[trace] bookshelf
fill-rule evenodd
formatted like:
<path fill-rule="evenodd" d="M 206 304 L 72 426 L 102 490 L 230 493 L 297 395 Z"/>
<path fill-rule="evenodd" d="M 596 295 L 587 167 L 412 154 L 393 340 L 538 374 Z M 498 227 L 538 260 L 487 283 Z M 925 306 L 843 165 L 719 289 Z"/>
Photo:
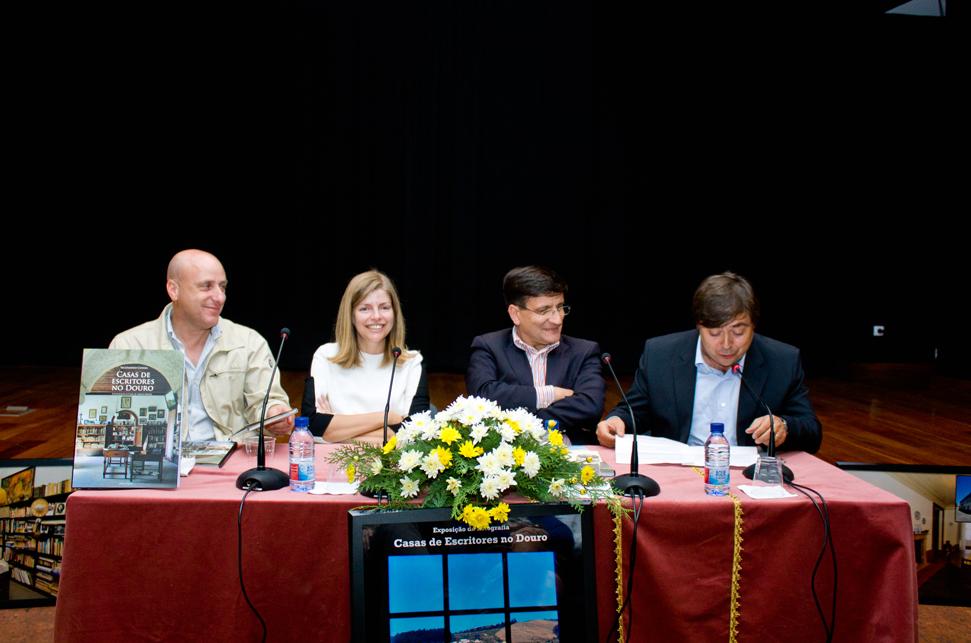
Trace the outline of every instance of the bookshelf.
<path fill-rule="evenodd" d="M 164 453 L 167 424 L 158 422 L 143 425 L 142 429 L 143 433 L 142 438 L 145 444 L 145 450 L 147 454 L 159 454 Z"/>
<path fill-rule="evenodd" d="M 2 546 L 2 557 L 11 566 L 11 580 L 51 597 L 57 597 L 66 520 L 66 502 L 71 490 L 71 480 L 65 480 L 35 488 L 34 498 L 0 507 L 0 542 Z M 48 504 L 46 515 L 38 517 L 31 510 L 32 504 L 39 498 L 46 500 Z"/>
<path fill-rule="evenodd" d="M 105 429 L 105 425 L 78 425 L 77 430 L 77 441 L 76 448 L 87 454 L 93 454 L 96 450 L 100 451 L 104 445 Z"/>
<path fill-rule="evenodd" d="M 131 446 L 135 445 L 137 427 L 133 425 L 129 425 L 116 423 L 110 426 L 110 430 L 106 428 L 106 432 L 104 444 L 109 445 L 115 444 L 120 445 Z"/>

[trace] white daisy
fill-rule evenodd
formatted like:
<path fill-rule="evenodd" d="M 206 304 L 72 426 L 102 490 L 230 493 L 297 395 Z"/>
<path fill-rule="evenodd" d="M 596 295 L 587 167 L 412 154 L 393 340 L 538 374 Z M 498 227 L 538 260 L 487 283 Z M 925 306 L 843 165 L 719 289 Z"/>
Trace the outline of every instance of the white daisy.
<path fill-rule="evenodd" d="M 474 444 L 478 444 L 482 439 L 486 437 L 489 431 L 489 428 L 483 424 L 477 424 L 471 427 L 470 436 Z"/>
<path fill-rule="evenodd" d="M 403 498 L 408 498 L 416 496 L 419 490 L 419 483 L 407 477 L 403 477 L 399 480 L 402 486 L 400 494 Z"/>
<path fill-rule="evenodd" d="M 538 456 L 535 452 L 529 451 L 526 455 L 523 461 L 522 468 L 524 472 L 528 477 L 532 478 L 536 476 L 540 469 L 540 460 Z"/>
<path fill-rule="evenodd" d="M 396 433 L 396 448 L 401 449 L 412 443 L 415 439 L 420 429 L 412 425 L 403 425 Z"/>
<path fill-rule="evenodd" d="M 439 458 L 439 455 L 437 451 L 432 451 L 426 455 L 421 464 L 421 468 L 429 478 L 435 479 L 439 473 L 445 469 L 445 468 Z"/>
<path fill-rule="evenodd" d="M 502 468 L 502 464 L 494 451 L 492 451 L 479 457 L 477 463 L 476 468 L 481 471 L 487 476 L 495 476 Z"/>
<path fill-rule="evenodd" d="M 410 450 L 406 451 L 403 451 L 398 463 L 398 468 L 403 471 L 410 473 L 413 469 L 421 463 L 422 452 L 415 450 Z"/>
<path fill-rule="evenodd" d="M 501 469 L 495 477 L 499 490 L 504 491 L 515 484 L 515 476 L 509 469 Z"/>
<path fill-rule="evenodd" d="M 512 467 L 515 463 L 514 450 L 511 444 L 503 442 L 493 451 L 501 465 L 505 467 Z"/>
<path fill-rule="evenodd" d="M 513 421 L 519 428 L 521 433 L 528 433 L 538 440 L 545 432 L 542 421 L 530 412 L 521 408 L 506 411 L 504 415 L 505 419 Z"/>
<path fill-rule="evenodd" d="M 370 467 L 372 475 L 376 475 L 380 474 L 383 468 L 383 464 L 380 458 L 373 458 L 372 462 Z"/>
<path fill-rule="evenodd" d="M 437 421 L 428 422 L 428 424 L 421 428 L 420 432 L 422 440 L 432 440 L 439 437 L 442 424 Z"/>
<path fill-rule="evenodd" d="M 492 476 L 487 476 L 480 485 L 480 495 L 484 498 L 491 500 L 497 498 L 499 494 L 499 489 L 496 478 Z"/>
<path fill-rule="evenodd" d="M 453 495 L 457 495 L 461 487 L 461 481 L 453 477 L 449 477 L 446 482 L 447 490 L 450 491 Z"/>

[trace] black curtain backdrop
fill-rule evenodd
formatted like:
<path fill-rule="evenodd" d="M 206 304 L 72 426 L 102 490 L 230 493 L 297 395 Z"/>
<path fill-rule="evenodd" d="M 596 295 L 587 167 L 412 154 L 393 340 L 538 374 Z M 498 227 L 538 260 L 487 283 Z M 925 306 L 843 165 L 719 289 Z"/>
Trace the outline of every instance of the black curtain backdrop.
<path fill-rule="evenodd" d="M 254 11 L 161 14 L 146 8 L 31 15 L 10 23 L 19 34 L 8 108 L 10 200 L 4 206 L 3 243 L 5 347 L 0 363 L 79 365 L 82 348 L 106 346 L 115 333 L 156 316 L 166 302 L 163 271 L 172 253 L 186 247 L 202 247 L 220 256 L 231 280 L 225 316 L 260 330 L 275 348 L 281 325 L 293 330 L 283 369 L 306 370 L 316 347 L 330 338 L 339 298 L 351 275 L 375 266 L 393 277 L 403 298 L 410 346 L 423 350 L 433 371 L 463 372 L 472 336 L 508 325 L 499 284 L 510 266 L 541 262 L 557 268 L 571 285 L 566 333 L 598 340 L 624 372 L 633 372 L 644 338 L 691 327 L 690 294 L 705 275 L 730 269 L 750 277 L 764 305 L 760 332 L 802 347 L 810 374 L 833 373 L 856 361 L 928 362 L 958 373 L 968 353 L 959 328 L 967 273 L 959 216 L 967 210 L 966 180 L 953 158 L 967 155 L 966 114 L 946 29 L 921 23 L 872 23 L 839 33 L 742 27 L 612 3 L 572 2 L 299 3 Z M 874 324 L 886 325 L 885 338 L 871 337 Z"/>

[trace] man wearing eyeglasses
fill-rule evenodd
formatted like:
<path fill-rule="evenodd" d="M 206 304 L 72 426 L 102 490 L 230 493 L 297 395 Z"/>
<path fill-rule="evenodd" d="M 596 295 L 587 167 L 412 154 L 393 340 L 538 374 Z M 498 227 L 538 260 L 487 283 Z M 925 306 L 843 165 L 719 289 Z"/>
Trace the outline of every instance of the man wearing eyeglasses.
<path fill-rule="evenodd" d="M 600 348 L 596 342 L 562 335 L 563 322 L 571 307 L 564 303 L 568 285 L 550 268 L 526 266 L 510 269 L 503 281 L 504 298 L 513 327 L 478 336 L 473 340 L 466 378 L 467 393 L 496 401 L 503 408 L 525 408 L 544 420 L 554 419 L 573 443 L 596 443 L 595 428 L 602 414 L 604 398 L 604 382 L 601 371 Z"/>

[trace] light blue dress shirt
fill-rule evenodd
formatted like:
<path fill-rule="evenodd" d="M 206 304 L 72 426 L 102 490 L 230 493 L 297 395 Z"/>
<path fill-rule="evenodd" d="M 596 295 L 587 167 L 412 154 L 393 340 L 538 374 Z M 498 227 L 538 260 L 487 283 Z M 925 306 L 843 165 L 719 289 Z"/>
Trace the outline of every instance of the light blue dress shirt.
<path fill-rule="evenodd" d="M 215 440 L 215 434 L 212 421 L 204 407 L 201 396 L 200 387 L 201 380 L 205 373 L 205 367 L 208 357 L 215 345 L 216 339 L 222 334 L 218 323 L 211 329 L 205 345 L 199 359 L 198 364 L 193 364 L 185 353 L 184 346 L 180 339 L 176 335 L 172 326 L 170 308 L 166 317 L 166 329 L 173 347 L 183 353 L 185 366 L 185 380 L 188 397 L 186 407 L 184 412 L 188 414 L 188 440 Z"/>
<path fill-rule="evenodd" d="M 688 442 L 689 445 L 703 445 L 710 434 L 710 424 L 714 422 L 724 423 L 725 435 L 731 446 L 737 446 L 737 418 L 741 381 L 739 376 L 732 373 L 731 369 L 723 373 L 719 370 L 711 367 L 704 361 L 701 349 L 701 340 L 699 336 L 696 350 L 695 363 L 697 372 L 692 421 Z M 744 373 L 745 356 L 739 362 Z"/>

